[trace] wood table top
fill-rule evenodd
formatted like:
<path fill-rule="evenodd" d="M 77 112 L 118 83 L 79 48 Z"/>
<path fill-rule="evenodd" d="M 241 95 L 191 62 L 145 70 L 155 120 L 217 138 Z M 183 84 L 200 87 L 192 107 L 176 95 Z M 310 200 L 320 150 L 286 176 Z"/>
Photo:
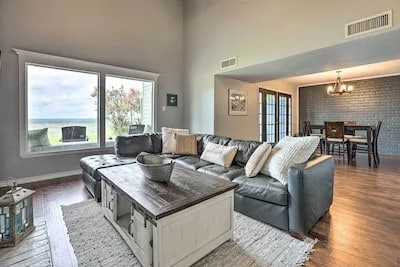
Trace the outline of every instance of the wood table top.
<path fill-rule="evenodd" d="M 141 170 L 137 164 L 130 164 L 100 169 L 99 172 L 103 178 L 121 193 L 125 195 L 136 207 L 135 208 L 142 212 L 153 220 L 157 220 L 223 193 L 232 190 L 239 185 L 230 181 L 208 175 L 181 167 L 175 166 L 169 183 L 161 183 L 152 181 L 144 177 Z"/>
<path fill-rule="evenodd" d="M 375 126 L 373 125 L 346 125 L 345 123 L 344 128 L 347 130 L 374 130 L 375 128 Z M 323 129 L 326 127 L 323 125 L 315 124 L 311 124 L 310 127 L 312 129 Z"/>

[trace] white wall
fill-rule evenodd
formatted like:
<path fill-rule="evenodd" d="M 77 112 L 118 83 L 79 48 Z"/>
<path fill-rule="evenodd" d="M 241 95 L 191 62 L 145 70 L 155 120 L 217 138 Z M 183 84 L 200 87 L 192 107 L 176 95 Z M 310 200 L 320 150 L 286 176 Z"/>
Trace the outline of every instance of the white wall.
<path fill-rule="evenodd" d="M 214 109 L 216 105 L 214 97 L 214 75 L 220 73 L 219 66 L 220 60 L 234 56 L 238 57 L 238 68 L 254 65 L 346 42 L 356 38 L 344 39 L 344 24 L 392 9 L 394 13 L 394 27 L 386 31 L 398 30 L 400 26 L 400 0 L 394 0 L 348 0 L 331 1 L 309 0 L 298 1 L 292 0 L 273 1 L 259 0 L 184 0 L 184 87 L 185 115 L 184 120 L 185 126 L 197 132 L 214 132 Z"/>
<path fill-rule="evenodd" d="M 293 134 L 298 132 L 298 91 L 297 86 L 289 83 L 277 80 L 258 83 L 249 83 L 221 76 L 216 76 L 215 80 L 214 109 L 214 129 L 215 134 L 231 137 L 235 139 L 254 140 L 259 140 L 259 108 L 258 95 L 259 87 L 292 95 L 292 101 L 293 105 L 292 109 L 293 115 L 292 124 Z M 229 89 L 239 90 L 247 92 L 248 100 L 248 112 L 246 116 L 230 116 L 228 113 L 228 105 Z"/>
<path fill-rule="evenodd" d="M 79 160 L 82 156 L 105 152 L 97 151 L 67 155 L 25 159 L 21 159 L 18 154 L 19 149 L 18 79 L 17 55 L 11 51 L 14 47 L 27 50 L 135 69 L 161 73 L 158 85 L 158 126 L 183 127 L 182 102 L 175 108 L 169 108 L 163 113 L 161 107 L 166 104 L 166 93 L 175 93 L 182 100 L 183 48 L 183 27 L 182 0 L 120 0 L 116 1 L 102 0 L 86 0 L 82 1 L 68 0 L 37 0 L 33 1 L 17 0 L 0 0 L 0 48 L 2 52 L 2 64 L 0 74 L 0 180 L 10 175 L 17 178 L 42 175 L 79 169 Z"/>

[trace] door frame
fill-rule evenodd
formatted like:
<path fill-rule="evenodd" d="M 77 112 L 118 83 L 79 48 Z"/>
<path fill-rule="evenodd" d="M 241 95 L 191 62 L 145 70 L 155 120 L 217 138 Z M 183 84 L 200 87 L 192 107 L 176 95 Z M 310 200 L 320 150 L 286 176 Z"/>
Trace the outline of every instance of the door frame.
<path fill-rule="evenodd" d="M 291 105 L 291 109 L 289 113 L 289 105 L 286 105 L 286 113 L 287 119 L 286 128 L 289 135 L 291 134 L 290 131 L 293 131 L 293 126 L 292 122 L 293 118 L 293 98 L 292 94 L 286 93 L 281 92 L 274 89 L 267 88 L 263 87 L 258 87 L 258 92 L 257 96 L 260 97 L 260 93 L 274 95 L 275 97 L 275 116 L 274 120 L 275 126 L 275 137 L 274 135 L 275 142 L 279 141 L 279 129 L 280 131 L 279 124 L 279 96 L 283 96 L 290 99 Z M 266 119 L 266 114 L 263 114 L 262 119 L 262 123 L 265 127 L 262 127 L 261 132 L 261 141 L 266 141 Z M 266 101 L 264 96 L 261 100 L 262 107 L 266 106 Z M 258 114 L 262 114 L 262 112 L 266 110 L 263 108 L 263 110 L 258 110 Z M 258 109 L 260 109 L 260 99 L 258 99 Z M 260 128 L 260 121 L 257 122 Z M 289 115 L 290 113 L 290 120 L 288 119 Z"/>

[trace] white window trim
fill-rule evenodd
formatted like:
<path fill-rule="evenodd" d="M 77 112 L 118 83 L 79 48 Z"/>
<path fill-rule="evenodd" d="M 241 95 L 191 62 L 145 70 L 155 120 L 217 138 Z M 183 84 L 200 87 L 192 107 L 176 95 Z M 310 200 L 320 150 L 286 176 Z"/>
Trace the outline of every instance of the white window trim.
<path fill-rule="evenodd" d="M 154 82 L 153 95 L 153 120 L 152 125 L 154 129 L 157 129 L 157 82 L 160 74 L 109 65 L 81 60 L 29 51 L 15 48 L 12 50 L 18 55 L 19 67 L 19 136 L 20 142 L 19 147 L 20 157 L 25 158 L 38 157 L 55 155 L 68 154 L 79 152 L 92 151 L 103 151 L 109 147 L 105 138 L 105 101 L 105 76 L 109 75 Z M 29 152 L 27 140 L 28 139 L 27 118 L 27 105 L 26 64 L 40 65 L 56 68 L 99 74 L 99 87 L 98 128 L 98 145 L 94 148 L 84 148 L 80 149 L 71 144 L 71 149 L 58 151 Z"/>

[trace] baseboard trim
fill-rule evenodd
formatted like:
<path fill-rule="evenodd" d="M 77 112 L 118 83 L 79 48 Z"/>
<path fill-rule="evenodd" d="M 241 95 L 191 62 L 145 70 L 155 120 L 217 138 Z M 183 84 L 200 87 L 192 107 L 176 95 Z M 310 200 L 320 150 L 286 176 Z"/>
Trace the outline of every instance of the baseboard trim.
<path fill-rule="evenodd" d="M 57 179 L 81 174 L 82 170 L 80 169 L 76 169 L 78 170 L 73 170 L 69 171 L 54 173 L 41 175 L 28 177 L 18 178 L 11 180 L 1 180 L 0 183 L 0 187 L 4 187 L 11 186 L 14 181 L 18 184 L 26 184 L 44 181 L 49 180 Z"/>

